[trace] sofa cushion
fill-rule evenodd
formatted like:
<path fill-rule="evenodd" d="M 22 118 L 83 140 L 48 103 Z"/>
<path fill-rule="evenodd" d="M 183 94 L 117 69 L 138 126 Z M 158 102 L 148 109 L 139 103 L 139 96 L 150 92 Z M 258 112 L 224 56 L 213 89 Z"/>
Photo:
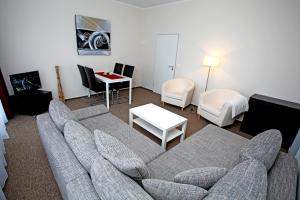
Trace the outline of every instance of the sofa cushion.
<path fill-rule="evenodd" d="M 99 152 L 103 157 L 107 159 L 118 169 L 122 172 L 133 178 L 137 180 L 140 180 L 144 178 L 149 178 L 150 176 L 149 171 L 146 165 L 142 159 L 138 157 L 135 153 L 125 146 L 124 144 L 114 137 L 107 134 L 99 130 L 95 130 L 94 135 L 97 148 Z"/>
<path fill-rule="evenodd" d="M 207 194 L 206 190 L 199 187 L 193 185 L 183 184 L 165 181 L 164 180 L 152 179 L 144 179 L 143 181 L 142 179 L 142 184 L 145 190 L 156 200 L 183 200 L 181 199 L 190 200 L 200 200 L 204 198 Z"/>
<path fill-rule="evenodd" d="M 111 200 L 122 200 L 126 199 L 135 200 L 152 200 L 151 196 L 150 196 L 133 180 L 123 174 L 118 170 L 108 161 L 101 157 L 96 159 L 92 166 L 91 172 L 91 176 L 92 182 L 100 198 L 100 199 Z"/>
<path fill-rule="evenodd" d="M 207 125 L 207 126 L 174 147 L 151 162 L 147 164 L 149 169 L 151 170 L 151 178 L 156 178 L 170 181 L 174 181 L 174 176 L 180 172 L 194 168 L 209 167 L 213 166 L 216 167 L 221 167 L 230 169 L 238 163 L 240 148 L 249 140 L 245 138 L 224 129 L 211 125 Z"/>
<path fill-rule="evenodd" d="M 94 106 L 91 106 L 75 110 L 72 111 L 73 113 L 79 121 L 90 118 L 98 116 L 109 112 L 109 111 L 106 106 L 102 105 L 98 105 Z"/>
<path fill-rule="evenodd" d="M 297 160 L 292 156 L 288 154 L 281 152 L 280 152 L 276 159 L 274 164 L 270 170 L 269 169 L 268 178 L 268 190 L 267 199 L 270 200 L 294 200 L 296 199 L 297 187 L 297 177 L 298 171 Z"/>
<path fill-rule="evenodd" d="M 262 162 L 266 167 L 268 171 L 272 166 L 280 150 L 282 141 L 282 137 L 280 131 L 276 130 L 268 130 L 262 133 L 261 133 L 253 138 L 241 148 L 240 159 L 242 161 L 252 158 L 256 159 Z"/>
<path fill-rule="evenodd" d="M 81 121 L 82 124 L 93 132 L 97 129 L 101 130 L 108 134 L 113 136 L 124 144 L 141 158 L 146 163 L 151 161 L 166 151 L 159 145 L 152 141 L 152 140 L 136 130 L 132 128 L 126 123 L 110 113 L 102 115 L 84 120 Z M 128 108 L 127 111 L 128 113 Z"/>
<path fill-rule="evenodd" d="M 263 163 L 254 159 L 250 159 L 243 162 L 239 164 L 232 169 L 211 188 L 208 195 L 205 199 L 208 200 L 230 199 L 239 200 L 246 200 L 244 199 L 250 200 L 254 199 L 257 200 L 265 200 L 267 196 L 267 172 L 266 168 Z"/>
<path fill-rule="evenodd" d="M 65 124 L 64 130 L 64 134 L 66 141 L 72 150 L 79 161 L 88 172 L 90 172 L 91 166 L 95 158 L 101 156 L 97 150 L 97 148 L 92 134 L 89 130 L 79 123 L 75 121 L 71 120 Z"/>
<path fill-rule="evenodd" d="M 226 174 L 228 170 L 226 168 L 214 167 L 205 167 L 203 168 L 197 168 L 184 171 L 178 174 L 174 177 L 174 181 L 178 183 L 195 185 L 196 186 L 206 189 L 210 188 L 213 185 L 221 178 Z"/>
<path fill-rule="evenodd" d="M 69 120 L 77 120 L 76 116 L 72 113 L 72 112 L 65 104 L 58 100 L 52 100 L 49 105 L 49 113 L 51 117 L 51 118 L 60 131 L 63 132 L 64 127 L 65 123 Z"/>

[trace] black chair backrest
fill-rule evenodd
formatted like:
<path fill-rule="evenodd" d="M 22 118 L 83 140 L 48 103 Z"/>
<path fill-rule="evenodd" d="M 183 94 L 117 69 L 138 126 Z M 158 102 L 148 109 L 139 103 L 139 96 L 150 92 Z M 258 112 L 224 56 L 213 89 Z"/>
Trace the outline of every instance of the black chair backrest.
<path fill-rule="evenodd" d="M 123 73 L 123 75 L 128 77 L 132 78 L 134 69 L 136 67 L 129 65 L 125 65 Z"/>
<path fill-rule="evenodd" d="M 86 67 L 85 66 L 85 70 L 89 84 L 89 86 L 90 90 L 95 91 L 97 86 L 97 83 L 94 71 L 92 68 Z"/>
<path fill-rule="evenodd" d="M 77 65 L 81 76 L 82 84 L 83 86 L 89 88 L 89 84 L 87 76 L 84 68 L 86 67 L 79 65 Z"/>
<path fill-rule="evenodd" d="M 123 64 L 119 63 L 116 63 L 114 69 L 114 71 L 113 72 L 117 74 L 120 74 L 121 76 L 123 68 Z"/>

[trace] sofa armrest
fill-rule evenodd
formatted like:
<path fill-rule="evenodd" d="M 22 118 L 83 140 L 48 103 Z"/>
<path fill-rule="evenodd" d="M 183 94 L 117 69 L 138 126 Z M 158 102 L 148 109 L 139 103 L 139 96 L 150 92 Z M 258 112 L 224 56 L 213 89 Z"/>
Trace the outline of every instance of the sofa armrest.
<path fill-rule="evenodd" d="M 88 174 L 82 174 L 82 175 L 78 177 L 72 181 L 67 184 L 66 185 L 66 197 L 63 199 L 74 200 L 84 200 L 82 199 L 89 200 L 100 200 L 100 198 L 97 193 L 92 183 L 92 181 Z"/>
<path fill-rule="evenodd" d="M 296 199 L 297 177 L 297 171 L 298 171 L 296 159 L 291 156 L 291 155 L 281 152 L 280 153 L 273 166 L 270 170 L 268 174 L 268 190 L 267 199 L 270 200 L 279 200 L 283 199 L 288 200 L 292 200 Z"/>
<path fill-rule="evenodd" d="M 72 111 L 75 115 L 76 117 L 79 121 L 82 120 L 93 117 L 104 114 L 108 113 L 110 111 L 103 105 L 95 105 L 97 106 L 92 106 L 80 109 L 79 109 Z"/>

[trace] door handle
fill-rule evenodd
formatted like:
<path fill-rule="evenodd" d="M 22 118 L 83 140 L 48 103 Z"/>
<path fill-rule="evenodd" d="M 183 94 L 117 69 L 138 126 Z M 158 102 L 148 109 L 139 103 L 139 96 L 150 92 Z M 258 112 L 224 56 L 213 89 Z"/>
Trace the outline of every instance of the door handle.
<path fill-rule="evenodd" d="M 173 71 L 174 70 L 174 66 L 171 66 L 170 64 L 169 68 Z"/>

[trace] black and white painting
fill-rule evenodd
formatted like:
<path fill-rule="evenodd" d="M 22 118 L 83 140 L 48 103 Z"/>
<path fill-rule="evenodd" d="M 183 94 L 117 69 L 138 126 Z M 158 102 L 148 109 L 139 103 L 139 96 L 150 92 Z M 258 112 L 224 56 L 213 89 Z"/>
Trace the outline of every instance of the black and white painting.
<path fill-rule="evenodd" d="M 89 17 L 79 15 L 75 15 L 76 32 L 77 44 L 78 54 L 81 55 L 111 55 L 111 25 L 110 21 L 106 20 Z"/>

